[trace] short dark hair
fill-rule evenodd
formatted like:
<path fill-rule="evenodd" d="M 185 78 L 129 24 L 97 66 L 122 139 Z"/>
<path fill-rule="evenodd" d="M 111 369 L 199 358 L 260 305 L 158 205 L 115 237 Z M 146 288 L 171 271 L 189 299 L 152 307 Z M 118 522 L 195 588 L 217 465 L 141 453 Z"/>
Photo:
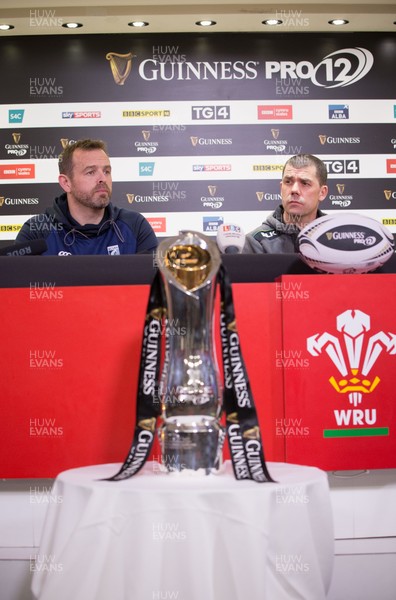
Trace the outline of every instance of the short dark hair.
<path fill-rule="evenodd" d="M 320 186 L 326 185 L 327 181 L 327 172 L 325 164 L 317 157 L 313 155 L 309 154 L 299 154 L 293 156 L 287 160 L 283 168 L 282 177 L 287 166 L 291 166 L 298 169 L 304 167 L 313 165 L 316 169 L 316 174 L 319 181 Z"/>
<path fill-rule="evenodd" d="M 85 139 L 83 140 L 79 140 L 73 143 L 67 145 L 59 156 L 58 160 L 59 172 L 68 176 L 70 176 L 72 172 L 73 168 L 73 155 L 75 151 L 79 149 L 87 151 L 100 149 L 104 151 L 108 155 L 107 147 L 104 141 L 98 140 Z"/>

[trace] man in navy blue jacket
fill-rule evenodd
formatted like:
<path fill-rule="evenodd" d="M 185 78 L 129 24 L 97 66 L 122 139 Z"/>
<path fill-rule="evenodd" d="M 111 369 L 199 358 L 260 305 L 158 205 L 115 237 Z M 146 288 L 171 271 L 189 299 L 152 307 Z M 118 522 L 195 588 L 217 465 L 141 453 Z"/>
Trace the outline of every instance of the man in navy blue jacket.
<path fill-rule="evenodd" d="M 41 214 L 36 215 L 25 222 L 17 236 L 16 242 L 27 242 L 37 239 L 45 239 L 48 249 L 42 254 L 49 255 L 66 255 L 107 254 L 111 255 L 130 254 L 155 251 L 158 243 L 154 231 L 146 219 L 140 213 L 115 207 L 110 201 L 112 190 L 112 178 L 110 161 L 105 143 L 99 140 L 79 140 L 67 146 L 59 157 L 59 183 L 65 193 L 55 199 L 53 206 Z"/>

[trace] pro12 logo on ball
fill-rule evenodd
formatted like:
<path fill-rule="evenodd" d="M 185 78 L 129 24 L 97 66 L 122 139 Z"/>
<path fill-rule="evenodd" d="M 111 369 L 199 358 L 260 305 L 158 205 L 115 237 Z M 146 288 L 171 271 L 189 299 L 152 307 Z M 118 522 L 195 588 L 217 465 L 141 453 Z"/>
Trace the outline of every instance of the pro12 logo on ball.
<path fill-rule="evenodd" d="M 298 244 L 301 257 L 310 267 L 323 273 L 343 274 L 348 273 L 368 273 L 382 266 L 394 253 L 394 245 L 393 234 L 383 225 L 374 219 L 357 214 L 350 213 L 336 214 L 319 218 L 313 221 L 301 230 L 298 237 Z"/>

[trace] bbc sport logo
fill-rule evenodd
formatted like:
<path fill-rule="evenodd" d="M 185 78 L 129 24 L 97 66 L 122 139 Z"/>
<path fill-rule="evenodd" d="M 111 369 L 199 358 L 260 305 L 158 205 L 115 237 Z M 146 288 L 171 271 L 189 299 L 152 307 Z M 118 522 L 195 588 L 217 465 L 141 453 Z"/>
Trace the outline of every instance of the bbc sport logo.
<path fill-rule="evenodd" d="M 23 109 L 9 109 L 8 113 L 9 117 L 8 121 L 10 122 L 8 123 L 19 123 L 19 124 L 23 122 L 24 114 L 25 110 Z"/>

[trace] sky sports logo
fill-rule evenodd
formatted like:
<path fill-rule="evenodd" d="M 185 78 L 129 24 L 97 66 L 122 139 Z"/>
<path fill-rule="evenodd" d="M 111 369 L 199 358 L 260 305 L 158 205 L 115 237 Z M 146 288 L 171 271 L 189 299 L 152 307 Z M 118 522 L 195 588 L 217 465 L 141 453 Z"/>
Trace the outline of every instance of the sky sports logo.
<path fill-rule="evenodd" d="M 63 119 L 84 118 L 82 119 L 89 118 L 101 118 L 101 112 L 99 111 L 64 111 L 66 112 L 62 112 L 62 117 Z"/>
<path fill-rule="evenodd" d="M 232 170 L 232 168 L 231 164 L 195 164 L 197 165 L 193 165 L 193 172 L 228 172 Z"/>
<path fill-rule="evenodd" d="M 8 112 L 9 117 L 8 121 L 10 122 L 8 123 L 19 123 L 19 124 L 23 122 L 24 114 L 25 110 L 23 109 L 10 109 Z"/>

